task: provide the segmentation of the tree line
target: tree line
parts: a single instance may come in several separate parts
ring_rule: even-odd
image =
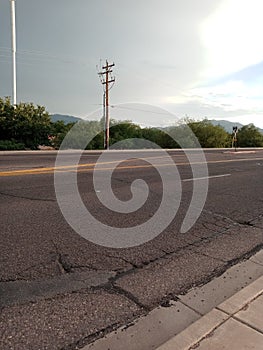
[[[32,103],[20,103],[15,106],[11,105],[10,98],[0,98],[0,150],[25,149],[38,149],[40,145],[45,145],[57,149],[61,147],[65,148],[82,149],[84,144],[86,149],[103,149],[104,145],[103,120],[82,121],[66,124],[62,121],[52,122],[49,114],[43,106],[36,106]],[[194,148],[200,146],[206,148],[215,148],[231,147],[232,135],[219,125],[214,125],[207,120],[198,121],[187,119],[176,125],[161,129],[151,127],[143,128],[129,121],[121,121],[111,120],[110,129],[110,146],[117,148],[133,149],[158,147],[165,148]],[[242,126],[238,132],[238,139],[237,143],[238,147],[263,147],[263,134],[252,124]],[[145,139],[152,143],[143,142]],[[86,144],[90,138],[90,143]]]

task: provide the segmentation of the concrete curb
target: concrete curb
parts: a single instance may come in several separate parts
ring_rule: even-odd
[[[180,333],[156,349],[159,350],[173,350],[177,349],[184,350],[190,350],[199,345],[202,340],[209,336],[213,336],[213,332],[221,326],[228,320],[245,307],[252,302],[263,293],[263,276],[262,276],[245,288],[224,302]],[[240,333],[242,330],[240,327]]]
[[[251,294],[258,295],[253,283],[263,276],[263,250],[260,250],[248,260],[242,261],[226,270],[222,275],[213,279],[208,283],[192,289],[185,295],[178,295],[178,300],[170,302],[170,307],[157,307],[144,316],[138,318],[130,325],[123,326],[85,346],[82,350],[103,350],[107,349],[116,350],[149,350],[158,349],[171,340],[182,334],[186,331],[193,325],[190,335],[192,338],[190,344],[203,337],[227,322],[231,317],[231,315],[218,308],[228,301],[235,305],[233,299],[237,292],[242,291],[244,301],[242,305],[250,300]],[[181,343],[171,349],[176,350],[187,349],[186,339],[180,339]]]
[[[130,152],[153,152],[168,151],[172,152],[177,151],[175,152],[204,151],[221,151],[224,153],[229,152],[234,154],[239,153],[246,153],[247,151],[255,153],[258,150],[262,150],[263,147],[243,148],[238,148],[237,152],[233,151],[229,146],[228,148],[193,148],[181,149],[177,148],[173,149],[137,149],[119,150],[115,150],[111,149],[106,151],[107,153]],[[28,150],[0,151],[0,155],[7,155],[30,154],[57,154],[58,152],[67,153],[78,153],[82,152],[85,154],[100,153],[104,153],[106,150],[92,150],[72,149],[68,149],[66,150]]]

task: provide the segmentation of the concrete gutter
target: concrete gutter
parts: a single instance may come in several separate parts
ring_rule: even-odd
[[[206,315],[190,326],[185,330],[158,348],[157,350],[173,350],[177,349],[184,350],[189,350],[197,348],[200,350],[219,349],[244,350],[261,350],[263,346],[263,325],[262,321],[263,301],[263,276],[221,304]]]
[[[254,298],[260,291],[255,294],[253,284],[247,291],[246,287],[263,275],[263,250],[253,256],[248,260],[240,263],[230,268],[223,274],[201,287],[197,287],[191,290],[185,295],[179,295],[177,300],[170,303],[169,307],[159,307],[153,310],[147,315],[138,319],[133,323],[125,326],[86,346],[81,350],[151,350],[155,349],[162,350],[175,350],[190,349],[190,347],[211,332],[231,317],[223,312],[222,306],[225,301],[240,291],[241,295],[248,295],[248,299],[241,299],[246,301]],[[173,340],[181,345],[173,345]],[[192,328],[188,331],[192,324]],[[177,336],[180,337],[177,341]],[[184,344],[185,347],[180,347]],[[231,350],[235,348],[230,347]]]

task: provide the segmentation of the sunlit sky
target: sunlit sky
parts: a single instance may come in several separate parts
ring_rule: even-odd
[[[263,127],[263,41],[261,37],[263,30],[263,0],[95,0],[16,0],[17,41],[17,100],[44,105],[50,113],[57,113],[85,117],[102,106],[102,89],[96,67],[104,63],[106,59],[115,63],[114,72],[116,82],[110,93],[110,103],[115,111],[121,103],[136,104],[136,112],[129,116],[128,109],[123,109],[121,115],[125,119],[134,119],[142,124],[156,126],[173,124],[173,116],[160,113],[144,113],[138,110],[138,104],[146,104],[163,108],[179,118],[187,116],[194,118],[224,119],[245,124],[252,122],[257,126]],[[10,0],[0,0],[0,96],[12,96]]]

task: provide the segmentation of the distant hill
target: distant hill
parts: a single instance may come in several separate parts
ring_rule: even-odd
[[[233,127],[233,126],[237,126],[239,129],[243,126],[244,126],[243,124],[236,122],[232,122],[225,120],[212,120],[214,119],[208,121],[215,125],[219,125],[223,127],[227,132],[232,133]],[[261,133],[263,133],[263,129],[258,128]]]
[[[232,122],[225,120],[209,120],[209,122],[210,122],[214,125],[219,125],[223,127],[227,132],[232,133],[234,125],[235,126],[236,126],[240,129],[243,125],[243,124],[236,122]]]
[[[233,127],[233,126],[237,126],[239,129],[244,125],[242,124],[237,122],[233,122],[225,120],[218,120],[212,119],[208,121],[210,122],[214,125],[219,125],[223,127],[227,132],[232,133]],[[83,119],[81,119],[81,118],[69,115],[58,114],[54,114],[52,115],[51,116],[51,121],[53,122],[60,121],[64,121],[65,125],[66,124],[74,122],[77,122]],[[263,129],[258,128],[260,132],[262,132],[263,134]],[[166,129],[166,127],[162,128],[165,129]]]
[[[60,121],[64,121],[65,125],[66,124],[74,122],[77,122],[82,119],[74,116],[58,114],[54,114],[52,115],[51,116],[51,121],[53,122]]]

